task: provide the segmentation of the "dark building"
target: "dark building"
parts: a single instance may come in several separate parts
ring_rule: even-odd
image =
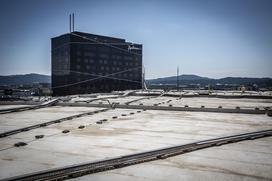
[[[79,94],[101,92],[110,92],[116,90],[125,90],[138,89],[142,88],[142,45],[128,42],[123,39],[116,38],[97,35],[79,32],[72,32],[51,39],[52,52],[51,56],[52,66],[52,85],[53,95],[64,95]]]

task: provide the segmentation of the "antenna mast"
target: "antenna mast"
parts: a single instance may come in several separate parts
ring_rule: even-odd
[[[71,34],[71,14],[69,14],[69,31]]]
[[[70,33],[73,32],[74,32],[74,13],[70,14],[69,15],[69,29]]]
[[[74,12],[72,15],[72,30],[74,33]]]

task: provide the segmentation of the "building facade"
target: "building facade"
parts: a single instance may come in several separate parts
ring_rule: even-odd
[[[142,45],[129,42],[127,42],[123,39],[103,36],[79,32],[72,32],[51,39],[51,48],[52,84],[53,95],[57,96],[77,94],[81,94],[101,92],[108,92],[121,90],[142,89]]]

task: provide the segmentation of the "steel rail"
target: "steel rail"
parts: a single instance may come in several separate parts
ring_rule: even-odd
[[[97,98],[86,100],[82,100],[76,101],[76,103],[83,102],[90,103],[92,102],[101,100],[102,101],[110,99],[115,99],[127,97],[131,94],[135,92],[136,91],[127,91],[129,92],[125,92],[125,93],[120,95],[112,96]]]
[[[129,104],[133,103],[146,99],[151,99],[161,97],[165,94],[164,93],[163,91],[161,94],[154,96],[144,97],[137,99],[132,100],[124,103],[125,105],[129,105]]]
[[[91,115],[96,113],[108,111],[111,108],[108,108],[104,109],[93,111],[83,113],[70,116],[54,120],[37,124],[29,126],[26,127],[13,130],[1,133],[0,134],[0,138],[6,137],[12,135],[27,131],[34,129],[41,128],[39,127],[44,127],[49,125],[58,123],[74,119],[74,118],[83,117],[81,116]]]
[[[254,108],[248,109],[250,108],[227,108],[221,107],[223,108],[215,107],[188,107],[166,106],[162,106],[156,105],[158,106],[151,105],[147,105],[121,104],[117,104],[116,103],[115,108],[120,109],[139,109],[150,110],[169,111],[179,111],[198,112],[206,112],[225,113],[231,113],[250,114],[265,114],[269,112],[272,112],[272,110],[268,109],[267,110],[263,109],[258,109]],[[90,104],[84,103],[58,103],[55,105],[60,106],[66,106],[85,107],[108,107],[108,104],[100,104],[94,103]]]
[[[9,178],[3,179],[3,181],[13,181],[17,180],[24,181],[33,181],[58,180],[62,180],[74,178],[89,174],[110,170],[141,163],[160,159],[164,159],[170,157],[182,154],[205,148],[238,142],[246,140],[258,139],[263,137],[272,136],[272,129],[266,130],[235,135],[222,137],[200,141],[195,142],[187,144],[175,146],[154,150],[139,153],[103,160],[93,162],[74,165],[43,171],[13,177]]]
[[[15,108],[6,109],[2,109],[0,110],[0,114],[3,114],[15,112],[19,112],[28,110],[32,110],[36,109],[43,108],[55,105],[58,101],[58,99],[55,99],[48,101],[38,105],[32,106],[27,106]]]

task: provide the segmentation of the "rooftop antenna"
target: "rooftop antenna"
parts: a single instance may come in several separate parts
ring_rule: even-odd
[[[71,21],[72,17],[71,19],[71,14],[69,14],[69,31],[71,34]]]
[[[69,29],[70,33],[73,32],[74,32],[74,13],[70,14],[69,15]]]
[[[74,33],[74,12],[72,15],[72,30]]]

